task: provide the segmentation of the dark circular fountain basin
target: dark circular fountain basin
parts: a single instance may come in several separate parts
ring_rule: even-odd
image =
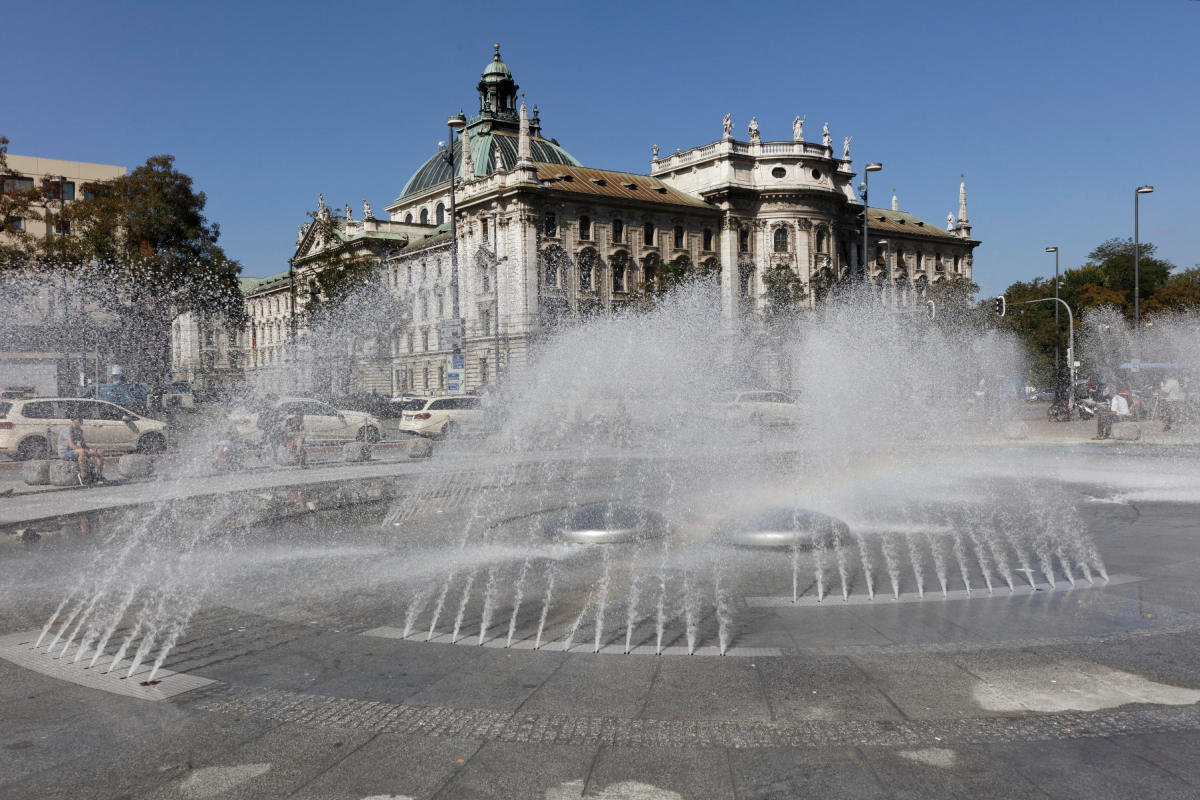
[[[728,520],[717,528],[716,537],[718,541],[735,546],[769,548],[812,547],[815,543],[827,547],[833,547],[835,537],[848,535],[849,529],[845,523],[831,516],[800,507],[788,506],[775,506]]]
[[[670,532],[670,525],[662,515],[645,507],[609,502],[601,502],[575,507],[555,517],[548,526],[550,535],[562,541],[585,544],[604,544],[641,541],[662,537]]]

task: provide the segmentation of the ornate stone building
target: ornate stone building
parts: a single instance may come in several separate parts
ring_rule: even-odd
[[[745,142],[734,138],[732,121],[726,115],[721,139],[661,157],[655,145],[648,175],[588,168],[543,132],[538,107],[530,112],[497,46],[477,85],[478,106],[450,147],[426,159],[387,208],[395,234],[386,252],[381,252],[383,286],[409,310],[391,340],[390,391],[432,393],[448,390],[447,370],[463,367],[466,389],[480,388],[502,370],[522,364],[540,336],[558,324],[627,305],[670,275],[696,273],[720,284],[724,319],[713,324],[757,324],[767,270],[782,266],[794,272],[808,289],[808,304],[827,303],[838,288],[867,275],[880,288],[881,302],[905,304],[917,300],[932,282],[971,277],[973,247],[966,211],[965,187],[961,187],[958,217],[947,230],[898,209],[869,209],[868,254],[862,254],[862,204],[854,190],[848,136],[836,155],[827,124],[820,142],[806,142],[799,117],[787,141],[762,141],[756,120],[751,121]],[[450,196],[452,165],[456,189]]]

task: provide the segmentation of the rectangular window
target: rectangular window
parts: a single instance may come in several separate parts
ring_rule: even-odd
[[[56,235],[69,236],[71,233],[71,224],[69,220],[57,219],[54,228]]]
[[[410,331],[407,335],[407,349],[409,353],[414,352],[414,334]]]
[[[676,226],[674,230],[674,248],[680,249],[684,247],[685,236],[683,226]]]
[[[480,364],[481,384],[487,384],[489,376],[488,371],[488,362],[486,358],[482,357],[480,359]]]
[[[47,196],[56,199],[63,201],[73,201],[75,198],[75,183],[70,181],[46,181],[44,185]]]
[[[440,364],[438,368],[438,388],[441,389],[445,388],[446,368],[444,364]]]
[[[557,237],[557,226],[556,215],[552,212],[546,212],[544,219],[544,235],[548,237]]]
[[[620,219],[614,219],[612,223],[612,241],[615,243],[624,243],[624,232],[623,221]]]
[[[582,240],[591,240],[591,219],[587,216],[581,216],[579,220],[579,238]]]
[[[17,176],[4,176],[0,182],[0,192],[8,194],[33,191],[34,186],[34,182],[32,178]]]
[[[646,246],[654,246],[655,227],[653,223],[648,222],[644,224],[643,235],[643,244]]]
[[[5,227],[11,231],[24,231],[24,221],[22,217],[8,217],[5,222]]]
[[[705,228],[703,234],[703,250],[710,251],[713,249],[713,230]]]

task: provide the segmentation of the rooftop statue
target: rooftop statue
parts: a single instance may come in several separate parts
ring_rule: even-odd
[[[748,128],[748,130],[751,141],[759,141],[760,137],[759,128],[756,117],[756,116],[751,119]]]
[[[850,144],[852,139],[851,135],[844,138],[843,147],[843,159],[850,159]]]
[[[723,120],[724,138],[732,138],[733,125],[730,114],[728,113],[724,116]]]
[[[826,122],[823,128],[823,145],[826,147],[832,147],[832,139],[829,128],[829,124]]]
[[[659,155],[659,146],[656,144],[652,144],[652,155],[653,159],[657,160]]]
[[[796,142],[803,142],[803,127],[806,117],[796,116],[793,122],[793,140]]]
[[[375,219],[372,208],[369,202],[364,198],[363,201],[363,214],[365,220],[371,220]]]

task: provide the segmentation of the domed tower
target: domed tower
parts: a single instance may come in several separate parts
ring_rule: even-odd
[[[518,88],[507,65],[501,60],[500,46],[497,42],[494,46],[494,56],[483,72],[477,87],[480,101],[480,116],[485,119],[515,123],[519,123],[516,99]]]

